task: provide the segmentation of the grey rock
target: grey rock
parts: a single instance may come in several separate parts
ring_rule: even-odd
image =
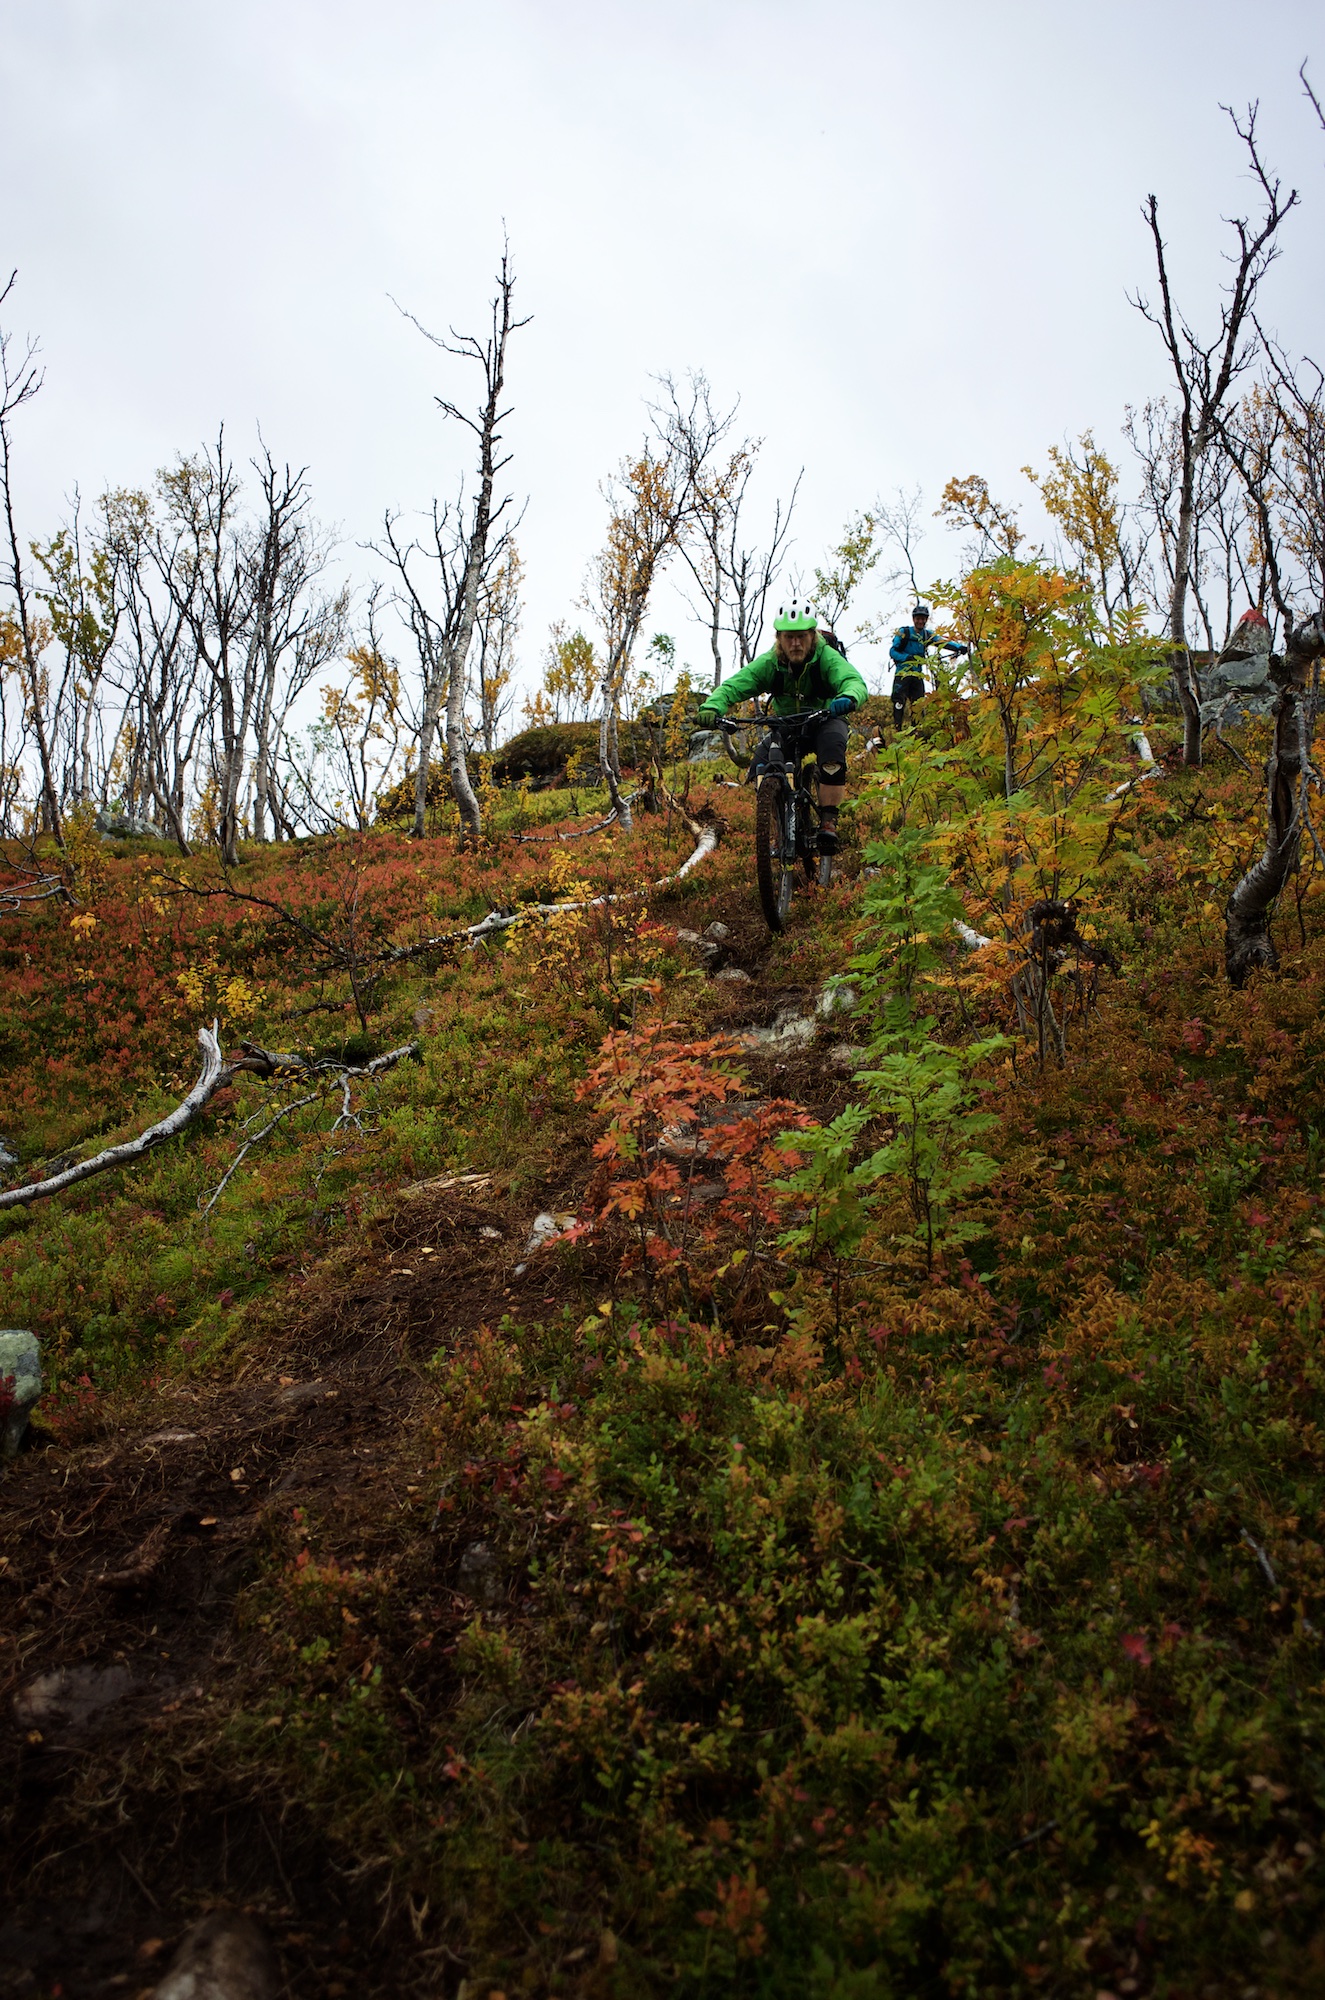
[[[0,1329],[0,1409],[4,1428],[0,1436],[0,1456],[11,1457],[17,1452],[27,1426],[29,1415],[40,1395],[42,1386],[39,1343],[28,1329]]]
[[[1208,678],[1212,681],[1217,678],[1227,689],[1260,689],[1270,683],[1265,658],[1233,659],[1212,669]]]
[[[867,1052],[863,1046],[844,1042],[831,1047],[827,1053],[827,1059],[836,1068],[845,1072],[852,1072],[864,1062]]]
[[[162,837],[161,830],[155,823],[144,817],[103,807],[98,809],[94,821],[95,830],[107,838]]]
[[[857,1004],[857,994],[850,985],[834,983],[825,987],[818,997],[815,1006],[815,1013],[820,1020],[828,1021],[837,1016],[853,1013]]]
[[[722,943],[730,939],[731,933],[729,927],[719,921],[714,921],[707,926],[703,935],[706,939]]]
[[[279,1389],[274,1399],[279,1404],[288,1408],[297,1408],[336,1396],[338,1391],[321,1379],[306,1382],[289,1384]]]
[[[699,731],[692,734],[689,740],[688,761],[697,763],[702,762],[716,761],[724,758],[726,754],[724,734],[720,731]]]
[[[549,1243],[565,1235],[577,1219],[573,1212],[541,1212],[536,1216],[522,1254],[526,1259]]]
[[[749,973],[737,966],[728,966],[714,973],[715,980],[733,983],[751,983],[752,977]]]
[[[6,1141],[0,1136],[0,1172],[5,1172],[20,1165],[20,1161],[18,1157],[11,1149]]]
[[[1242,616],[1217,657],[1198,671],[1202,723],[1207,726],[1272,714],[1279,693],[1271,677],[1271,630],[1262,613],[1251,609]]]
[[[1270,683],[1263,687],[1241,690],[1225,689],[1200,701],[1200,714],[1203,727],[1215,726],[1271,716],[1275,710],[1279,692]]]
[[[752,1050],[761,1048],[789,1050],[807,1045],[815,1038],[816,1024],[814,1019],[801,1013],[794,1002],[779,1009],[771,1027],[750,1029],[740,1037],[743,1046]]]
[[[489,1546],[484,1541],[477,1541],[466,1548],[461,1556],[458,1573],[458,1585],[461,1591],[474,1602],[485,1608],[494,1608],[505,1600],[505,1591],[495,1558]]]
[[[155,1990],[155,2000],[275,2000],[279,1976],[275,1957],[266,1935],[252,1919],[242,1914],[214,1912],[192,1927],[183,1940],[165,1976]]]
[[[20,1727],[29,1728],[63,1723],[77,1727],[87,1722],[96,1713],[127,1696],[136,1686],[135,1676],[125,1664],[117,1663],[101,1668],[85,1666],[54,1670],[31,1681],[13,1697],[13,1710]]]

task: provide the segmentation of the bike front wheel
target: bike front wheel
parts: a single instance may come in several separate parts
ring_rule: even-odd
[[[768,773],[759,783],[756,798],[756,864],[760,900],[767,923],[772,931],[779,934],[785,929],[794,887],[794,856],[788,856],[787,798],[785,786],[779,777]]]

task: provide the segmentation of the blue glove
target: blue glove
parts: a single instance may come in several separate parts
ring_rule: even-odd
[[[850,713],[857,705],[856,698],[848,696],[839,696],[829,704],[828,713],[830,717],[839,717]]]

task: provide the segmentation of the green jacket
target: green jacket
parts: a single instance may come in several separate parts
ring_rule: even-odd
[[[701,706],[724,713],[756,694],[772,695],[776,713],[785,714],[822,708],[838,696],[852,696],[859,705],[868,698],[868,690],[862,676],[850,662],[820,639],[806,663],[797,670],[780,663],[774,647],[757,656],[705,696]]]

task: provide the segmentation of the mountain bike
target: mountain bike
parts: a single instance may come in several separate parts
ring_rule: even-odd
[[[762,719],[767,734],[763,765],[756,792],[756,870],[761,906],[770,929],[779,934],[786,928],[798,866],[807,882],[827,886],[832,876],[832,856],[818,853],[819,810],[803,764],[808,749],[812,756],[812,736],[827,717],[826,709]],[[750,728],[750,724],[721,719],[718,726],[729,736]]]

